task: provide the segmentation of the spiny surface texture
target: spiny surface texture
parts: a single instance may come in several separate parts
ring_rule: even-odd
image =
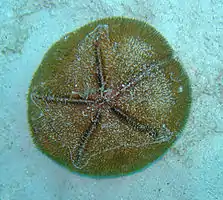
[[[50,157],[72,170],[84,174],[99,176],[122,175],[141,169],[162,155],[175,140],[178,133],[182,130],[188,115],[191,100],[189,80],[180,63],[173,58],[172,51],[165,39],[150,25],[133,19],[115,17],[98,20],[84,26],[74,32],[67,34],[52,46],[45,56],[34,76],[30,88],[28,98],[28,116],[32,134],[35,144]]]

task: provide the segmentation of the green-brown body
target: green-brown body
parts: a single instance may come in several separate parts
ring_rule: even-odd
[[[168,149],[184,126],[190,109],[191,95],[189,79],[181,64],[173,58],[173,51],[164,38],[152,26],[137,20],[117,17],[98,20],[90,23],[73,32],[69,33],[51,47],[44,57],[42,62],[34,75],[30,86],[28,98],[28,117],[34,142],[47,155],[73,171],[88,175],[99,176],[123,175],[141,169],[159,157]]]

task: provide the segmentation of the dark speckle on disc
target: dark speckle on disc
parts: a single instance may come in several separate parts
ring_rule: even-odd
[[[72,170],[82,174],[97,176],[123,175],[141,169],[158,158],[169,148],[185,125],[189,112],[191,100],[191,91],[188,77],[180,62],[173,57],[173,51],[163,36],[148,24],[137,20],[119,17],[112,17],[98,20],[90,23],[73,32],[69,33],[53,45],[45,55],[39,67],[34,75],[29,89],[28,102],[28,117],[31,131],[34,142],[40,150],[56,161]]]

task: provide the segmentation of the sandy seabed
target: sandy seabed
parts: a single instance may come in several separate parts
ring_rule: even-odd
[[[0,0],[0,119],[0,200],[107,200],[201,200],[205,199],[212,200],[223,200],[223,65],[223,2],[219,0],[207,0],[203,1],[193,0],[184,1],[168,0],[155,1],[139,0],[115,0],[111,1],[101,0],[37,0]],[[78,28],[91,20],[109,16],[123,16],[132,17],[146,21],[156,27],[167,39],[182,62],[191,80],[193,101],[191,111],[188,122],[179,139],[164,156],[142,171],[125,177],[105,179],[95,179],[87,177],[79,176],[58,165],[38,151],[32,142],[28,129],[26,96],[32,76],[40,63],[44,54],[53,43],[66,33]]]

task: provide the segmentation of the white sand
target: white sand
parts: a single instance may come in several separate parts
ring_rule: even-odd
[[[126,1],[116,0],[76,0],[0,0],[0,50],[4,53],[0,53],[0,196],[0,200],[110,200],[204,200],[223,200],[223,33],[223,0],[207,0],[203,1],[190,0],[186,1],[162,0],[130,0]],[[168,40],[175,50],[177,55],[182,61],[191,79],[193,90],[193,102],[191,114],[186,127],[181,136],[164,157],[143,171],[129,176],[111,179],[97,180],[76,175],[70,172],[49,159],[36,149],[31,140],[28,129],[26,112],[27,108],[26,101],[26,96],[32,76],[47,49],[64,34],[71,31],[93,19],[113,15],[123,15],[148,21],[158,29]]]

